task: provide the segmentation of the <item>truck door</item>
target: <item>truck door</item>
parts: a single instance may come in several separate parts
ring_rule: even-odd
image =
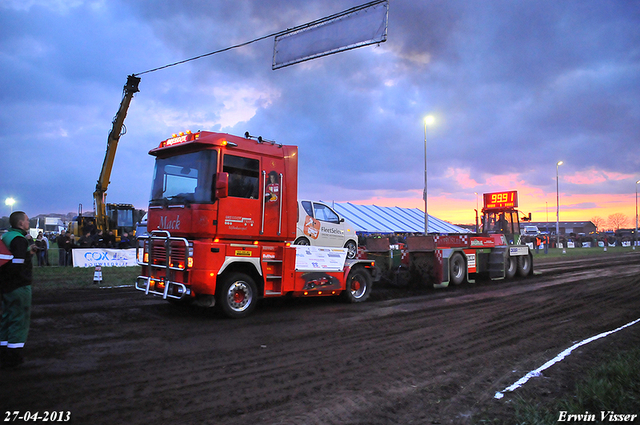
[[[264,189],[262,193],[262,199],[264,211],[264,225],[263,236],[270,237],[279,238],[283,232],[282,211],[284,207],[284,196],[292,196],[286,192],[287,190],[283,183],[283,171],[284,165],[282,159],[272,158],[263,158],[262,185]]]
[[[250,239],[258,237],[260,233],[262,203],[260,193],[260,162],[258,157],[225,154],[222,161],[223,165],[222,171],[229,174],[228,197],[219,201],[218,220],[218,231],[220,235]]]

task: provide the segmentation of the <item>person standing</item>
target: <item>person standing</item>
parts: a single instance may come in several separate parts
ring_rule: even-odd
[[[66,266],[73,266],[73,256],[72,251],[76,246],[75,236],[73,233],[67,232],[67,236],[65,244],[66,258]]]
[[[22,352],[29,332],[32,294],[31,290],[32,280],[32,255],[36,249],[35,245],[30,246],[26,238],[29,228],[29,220],[27,214],[21,211],[15,211],[10,216],[10,230],[2,236],[2,240],[12,253],[13,259],[3,267],[0,277],[0,285],[2,316],[0,322],[0,365],[4,370],[17,367],[24,362]]]
[[[65,233],[61,232],[57,238],[56,241],[58,246],[59,258],[59,266],[65,266],[66,264],[66,252],[65,248],[66,240]]]
[[[46,253],[47,249],[45,240],[42,232],[39,233],[35,241],[35,245],[37,248],[37,262],[39,267],[46,265]]]

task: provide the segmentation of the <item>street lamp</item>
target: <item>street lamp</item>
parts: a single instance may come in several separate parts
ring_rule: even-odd
[[[636,180],[636,197],[635,202],[636,212],[635,229],[634,244],[633,248],[635,251],[637,243],[638,239],[637,235],[638,233],[638,183],[640,183],[639,179],[637,182]]]
[[[428,233],[428,220],[427,197],[427,126],[433,124],[435,120],[434,116],[429,115],[424,118],[424,192],[423,194],[425,206],[424,234],[427,235]]]
[[[15,204],[16,200],[10,197],[5,200],[5,204],[9,206],[10,206],[11,212],[12,214],[13,210],[13,205]]]
[[[559,161],[556,165],[556,173],[557,195],[557,211],[556,232],[556,241],[558,247],[559,245],[559,173],[558,168],[559,170],[559,166],[563,164],[563,161]],[[565,252],[564,249],[564,245],[563,248],[563,252]]]

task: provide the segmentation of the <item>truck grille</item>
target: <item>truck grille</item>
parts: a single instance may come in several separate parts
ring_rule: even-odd
[[[150,236],[143,236],[139,238],[139,244],[138,263],[141,265],[146,265],[159,268],[169,268],[175,270],[186,270],[189,256],[189,245],[187,239],[171,237],[166,231],[166,235],[154,233]]]

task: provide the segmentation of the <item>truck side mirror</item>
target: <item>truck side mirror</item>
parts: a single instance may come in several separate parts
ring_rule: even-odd
[[[222,172],[218,174],[216,181],[216,197],[219,199],[228,197],[229,178],[229,174],[226,172]]]

